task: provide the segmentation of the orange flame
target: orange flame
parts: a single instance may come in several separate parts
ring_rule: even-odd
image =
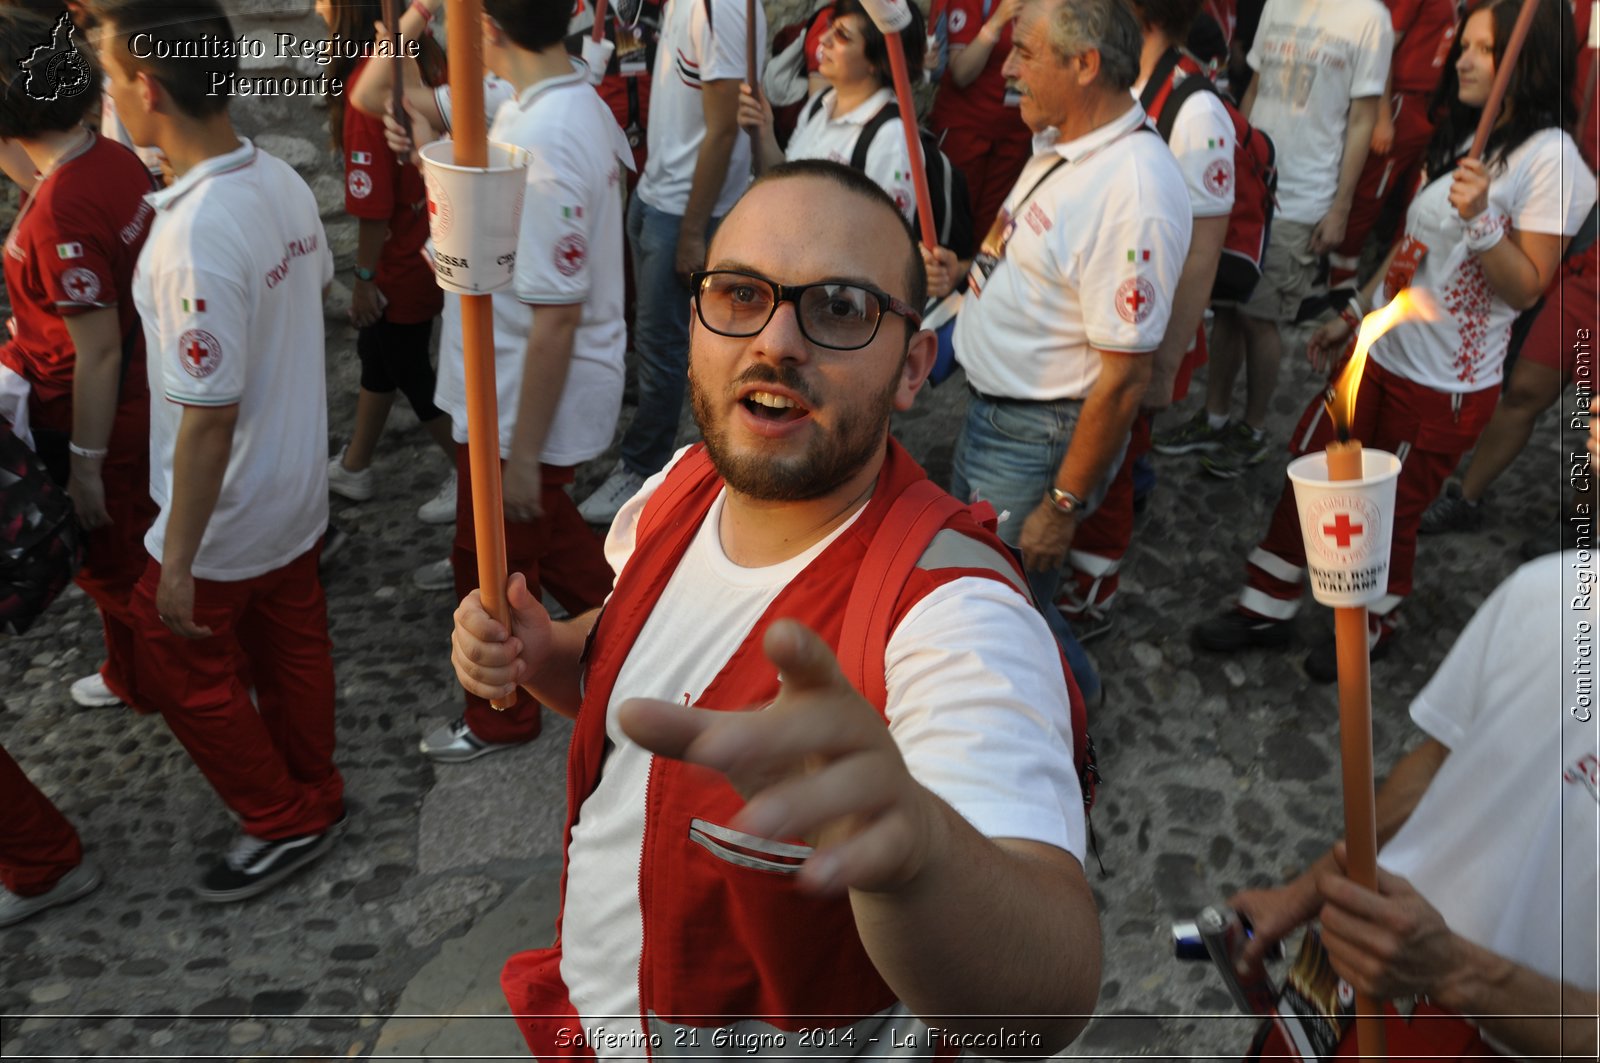
[[[1355,413],[1355,403],[1370,348],[1382,336],[1396,326],[1407,321],[1436,322],[1443,316],[1437,303],[1425,289],[1407,287],[1386,305],[1366,315],[1362,320],[1353,352],[1336,381],[1328,388],[1325,401],[1340,440],[1348,440]]]

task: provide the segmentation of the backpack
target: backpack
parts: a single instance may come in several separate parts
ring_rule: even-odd
[[[0,632],[20,635],[28,630],[74,575],[83,560],[84,537],[67,492],[52,478],[39,456],[14,434],[9,422],[0,417]]]
[[[1139,100],[1167,142],[1182,105],[1197,92],[1208,91],[1220,98],[1234,127],[1234,202],[1211,295],[1213,301],[1242,302],[1248,299],[1260,277],[1274,213],[1277,176],[1275,145],[1267,134],[1250,124],[1204,73],[1196,59],[1170,48],[1157,64]],[[1187,76],[1174,87],[1173,75],[1181,69]]]
[[[976,235],[966,181],[960,170],[944,154],[932,133],[919,127],[918,132],[922,147],[936,233],[935,238],[938,245],[951,249],[961,260],[970,257],[975,249]],[[855,143],[849,164],[854,169],[865,172],[867,159],[873,139],[885,124],[900,117],[897,101],[890,101],[865,123]],[[807,107],[807,119],[813,118],[834,91],[830,89],[818,94]],[[922,237],[919,220],[913,216],[912,225],[918,239]]]

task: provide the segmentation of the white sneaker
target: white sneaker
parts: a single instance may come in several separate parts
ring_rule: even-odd
[[[430,590],[450,589],[454,587],[454,575],[451,561],[447,559],[417,567],[413,572],[412,580],[419,589]]]
[[[9,926],[48,908],[72,902],[96,889],[101,884],[101,874],[92,863],[83,862],[65,874],[51,889],[40,895],[21,897],[0,886],[0,927]]]
[[[419,521],[428,524],[446,524],[454,522],[456,514],[457,480],[457,472],[453,469],[433,497],[419,507],[416,514]]]
[[[346,469],[342,463],[347,448],[341,448],[338,454],[328,461],[328,478],[330,491],[347,499],[358,502],[369,500],[374,494],[374,477],[371,467],[356,472]]]
[[[69,690],[72,700],[80,706],[88,708],[100,708],[122,705],[121,699],[109,689],[101,674],[97,671],[72,683]]]
[[[619,461],[609,478],[579,506],[579,514],[588,524],[609,525],[623,505],[641,489],[647,477],[633,472]]]

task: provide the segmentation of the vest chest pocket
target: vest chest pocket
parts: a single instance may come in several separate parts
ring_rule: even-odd
[[[797,875],[813,851],[812,847],[767,839],[745,833],[699,818],[691,819],[688,835],[689,840],[701,846],[718,859],[737,866],[788,875]]]

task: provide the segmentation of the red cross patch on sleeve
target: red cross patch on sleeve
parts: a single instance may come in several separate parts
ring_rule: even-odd
[[[222,346],[215,336],[205,330],[189,329],[180,336],[178,347],[179,361],[186,373],[198,379],[202,379],[212,374],[220,364],[223,354]]]

